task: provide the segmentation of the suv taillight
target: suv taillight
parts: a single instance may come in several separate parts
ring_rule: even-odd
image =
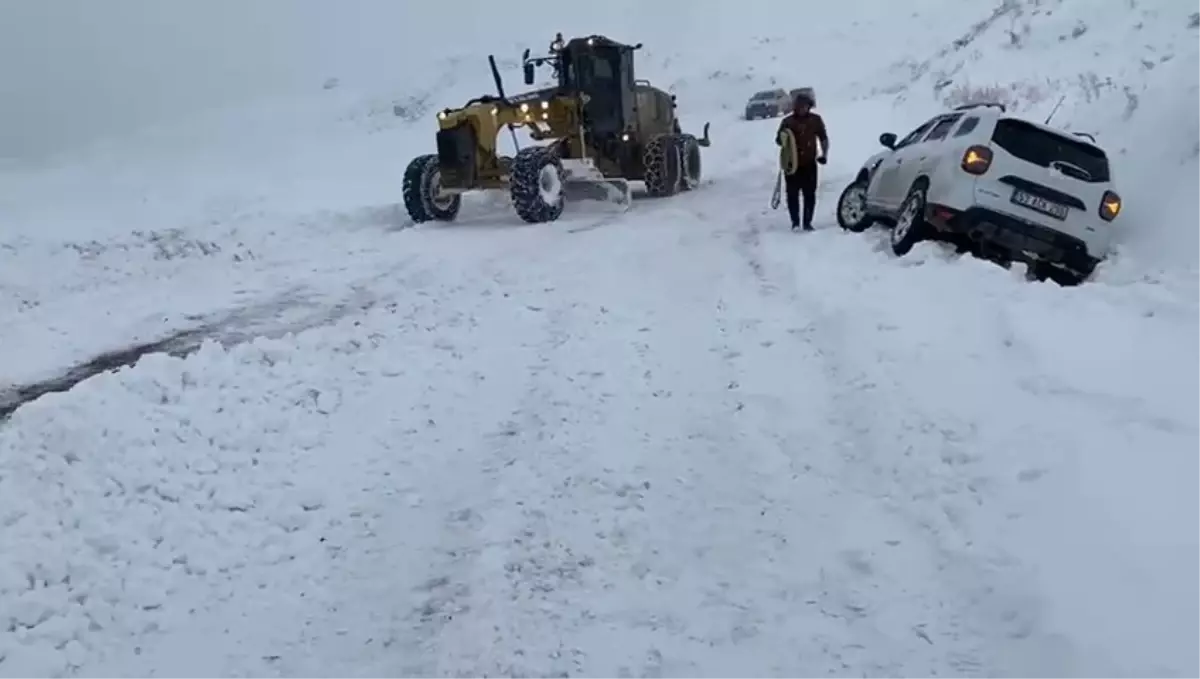
[[[1119,195],[1112,191],[1105,191],[1099,207],[1099,216],[1106,221],[1113,221],[1119,214],[1122,208],[1122,202]]]
[[[980,145],[973,145],[966,150],[962,158],[961,166],[964,171],[970,174],[977,175],[981,175],[987,172],[993,160],[993,152],[989,147]]]

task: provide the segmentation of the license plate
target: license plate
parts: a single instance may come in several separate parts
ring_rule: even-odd
[[[1066,220],[1069,210],[1067,206],[1021,190],[1015,190],[1011,198],[1013,203],[1042,213],[1060,220]]]

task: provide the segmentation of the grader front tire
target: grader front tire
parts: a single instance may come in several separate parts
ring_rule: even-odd
[[[561,215],[565,206],[564,185],[564,173],[561,161],[555,152],[549,147],[526,147],[518,152],[512,162],[510,178],[510,192],[513,205],[518,215],[525,221],[531,223],[542,223],[556,221]]]
[[[414,224],[432,221],[453,221],[457,216],[461,207],[461,194],[443,194],[440,190],[440,173],[438,157],[434,155],[423,155],[413,159],[406,168],[402,182],[402,196],[405,207]]]

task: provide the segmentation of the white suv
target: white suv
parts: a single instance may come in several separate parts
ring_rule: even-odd
[[[975,104],[933,117],[898,142],[894,133],[881,134],[880,143],[887,148],[869,159],[838,200],[837,213],[840,226],[859,233],[876,221],[893,224],[890,242],[895,255],[904,256],[918,241],[939,236],[954,238],[989,258],[1004,262],[1023,261],[1060,280],[1074,283],[1086,278],[1107,255],[1113,238],[1113,222],[1121,210],[1121,199],[1114,189],[1107,154],[1087,135],[1075,134],[1012,116],[1000,104]]]

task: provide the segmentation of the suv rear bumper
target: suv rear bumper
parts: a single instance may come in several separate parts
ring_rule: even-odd
[[[962,235],[977,243],[1003,250],[1003,254],[1011,259],[1032,264],[1043,262],[1060,266],[1084,275],[1090,274],[1101,260],[1089,254],[1085,242],[1073,236],[984,207],[977,206],[961,211],[942,205],[930,204],[926,210],[926,221],[939,230]]]

